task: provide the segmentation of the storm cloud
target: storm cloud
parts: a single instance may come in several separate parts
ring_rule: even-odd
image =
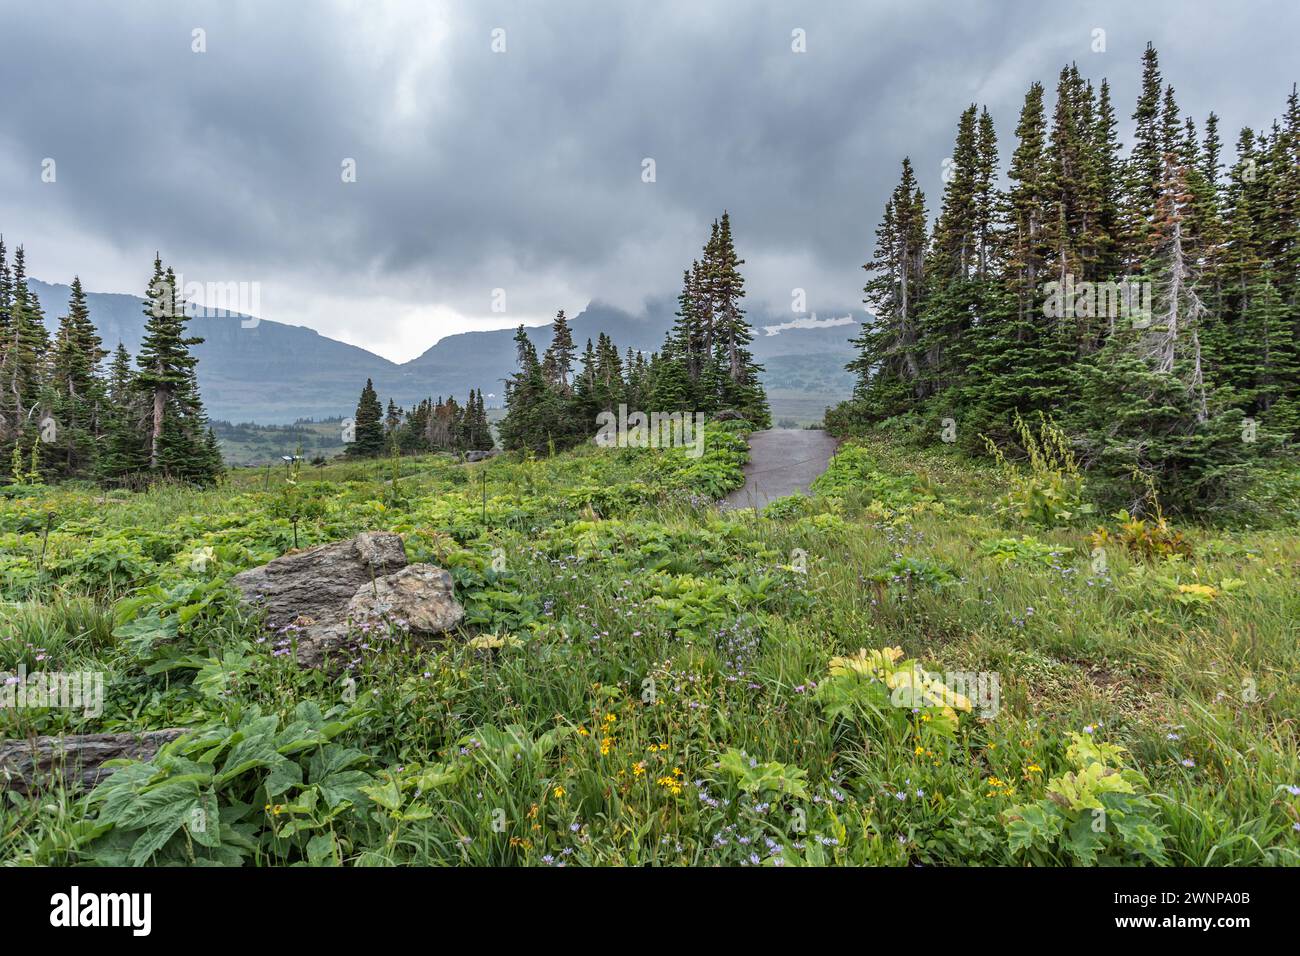
[[[214,2],[6,2],[0,18],[0,229],[9,243],[24,242],[35,277],[65,283],[75,273],[94,291],[143,292],[155,249],[189,281],[259,282],[263,317],[303,325],[398,360],[412,358],[446,333],[542,321],[560,307],[576,313],[593,297],[636,311],[648,297],[672,295],[720,211],[730,210],[755,313],[789,316],[791,289],[806,289],[808,308],[825,315],[857,305],[878,218],[902,157],[910,155],[934,207],[958,115],[971,102],[987,103],[996,121],[1004,165],[1023,92],[1034,79],[1053,87],[1059,68],[1074,60],[1093,81],[1109,77],[1126,132],[1146,42],[1153,41],[1185,115],[1219,112],[1228,144],[1243,124],[1259,128],[1278,116],[1300,68],[1294,52],[1300,9],[1294,2],[922,3],[588,2]],[[356,182],[342,182],[344,161],[355,160]],[[45,159],[55,160],[55,182],[41,181]],[[505,289],[505,313],[492,311],[496,289]],[[643,182],[644,160],[654,160],[655,182]]]

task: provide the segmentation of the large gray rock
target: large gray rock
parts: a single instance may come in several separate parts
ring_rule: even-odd
[[[276,630],[289,629],[279,640],[292,640],[300,665],[323,667],[353,643],[396,626],[422,638],[452,629],[464,618],[464,610],[454,597],[451,574],[430,564],[409,565],[400,536],[384,532],[368,532],[348,540],[281,557],[264,566],[246,571],[232,579],[248,605],[266,610],[268,626]]]
[[[249,604],[265,609],[267,624],[276,629],[302,620],[327,621],[342,614],[359,587],[407,566],[408,562],[401,536],[388,532],[364,532],[351,539],[319,546],[275,559],[268,564],[239,573],[231,580]]]
[[[498,450],[494,448],[487,450],[474,450],[466,452],[465,459],[468,463],[474,463],[489,459],[499,454]]]
[[[390,634],[392,629],[405,630],[418,637],[427,637],[445,632],[457,626],[464,619],[464,609],[455,598],[452,577],[447,571],[429,564],[415,564],[358,588],[340,618],[308,626],[298,635],[297,660],[305,666],[320,667],[353,641],[365,641],[369,636]]]
[[[0,792],[10,788],[22,794],[49,787],[61,780],[70,788],[90,788],[117,769],[102,766],[108,760],[126,758],[146,761],[152,758],[161,746],[186,732],[181,727],[162,730],[132,733],[43,736],[27,739],[0,740]]]

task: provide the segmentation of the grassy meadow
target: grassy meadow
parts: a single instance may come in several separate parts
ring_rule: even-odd
[[[1027,474],[876,436],[847,442],[808,497],[781,499],[762,512],[718,512],[712,501],[742,483],[744,431],[711,424],[704,454],[588,447],[536,461],[507,456],[467,467],[442,456],[232,474],[220,488],[106,492],[90,486],[9,487],[0,499],[0,671],[103,672],[103,714],[53,708],[0,709],[0,736],[190,727],[150,764],[129,764],[92,792],[0,793],[0,860],[8,864],[663,865],[1294,865],[1300,862],[1300,648],[1300,558],[1293,476],[1280,476],[1257,528],[1169,527],[1079,511],[1044,522],[1026,502]],[[357,666],[342,675],[303,670],[293,660],[293,633],[270,633],[235,601],[227,579],[293,549],[348,537],[365,529],[401,532],[410,558],[449,568],[467,615],[460,634],[423,644],[398,630],[359,637]]]

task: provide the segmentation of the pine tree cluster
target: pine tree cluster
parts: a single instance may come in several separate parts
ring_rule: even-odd
[[[836,428],[884,422],[936,434],[941,419],[952,418],[964,447],[979,452],[986,437],[1003,447],[1015,443],[1014,417],[1050,416],[1067,429],[1080,459],[1118,504],[1150,477],[1170,505],[1191,511],[1229,504],[1258,459],[1300,432],[1300,104],[1293,86],[1284,116],[1265,133],[1242,130],[1235,163],[1224,169],[1216,114],[1210,113],[1201,132],[1192,117],[1181,118],[1173,89],[1162,81],[1156,49],[1147,45],[1132,148],[1124,155],[1108,82],[1095,89],[1073,64],[1060,72],[1050,117],[1041,83],[1031,85],[1021,109],[1004,189],[998,186],[998,146],[991,116],[973,104],[961,116],[938,215],[930,228],[924,195],[909,159],[884,209],[863,298],[873,316],[854,341],[860,353],[848,367],[857,377],[854,399],[830,414]]]
[[[349,457],[376,457],[388,454],[417,454],[441,451],[491,450],[494,443],[481,390],[472,389],[463,407],[453,398],[424,399],[410,409],[403,409],[390,399],[386,411],[382,408],[372,382],[368,379],[359,399],[354,420],[354,438],[345,451]]]
[[[156,257],[145,305],[146,329],[135,362],[120,342],[107,369],[103,364],[108,355],[93,322],[80,280],[74,277],[68,307],[51,342],[37,295],[28,287],[24,250],[20,245],[10,266],[4,241],[0,238],[0,451],[11,463],[12,481],[32,483],[53,479],[80,478],[133,487],[164,479],[207,485],[218,478],[223,468],[219,447],[206,417],[195,377],[196,360],[189,349],[203,340],[185,335],[186,308],[176,288],[176,274]]]
[[[566,449],[589,439],[596,433],[598,415],[625,404],[630,411],[703,413],[710,416],[727,409],[763,429],[771,423],[766,394],[758,377],[763,368],[755,362],[748,347],[754,337],[742,306],[745,282],[738,268],[745,263],[735,251],[729,214],[714,222],[702,256],[685,272],[677,319],[660,349],[648,355],[628,349],[624,357],[606,333],[600,333],[594,345],[589,338],[581,355],[577,357],[569,323],[562,309],[552,324],[552,342],[541,358],[521,325],[515,334],[518,370],[506,384],[506,416],[500,427],[501,442],[507,450]],[[575,356],[580,367],[574,372]]]

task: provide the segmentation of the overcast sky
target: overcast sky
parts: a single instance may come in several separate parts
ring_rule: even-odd
[[[307,326],[397,360],[411,359],[447,333],[541,321],[562,307],[574,313],[595,297],[637,312],[647,296],[674,295],[713,218],[729,208],[755,313],[789,314],[792,288],[804,288],[811,311],[857,305],[875,227],[901,158],[910,154],[934,206],[959,113],[970,101],[988,104],[997,124],[1004,167],[1023,91],[1036,78],[1053,88],[1059,68],[1073,59],[1094,82],[1109,76],[1127,134],[1145,43],[1153,40],[1185,114],[1220,113],[1229,145],[1240,126],[1271,123],[1300,73],[1300,5],[1295,2],[1169,2],[757,2],[753,0],[473,2],[81,2],[0,0],[0,229],[9,245],[25,243],[33,276],[64,283],[78,272],[89,290],[143,293],[155,248],[188,281],[258,283],[263,317]],[[344,160],[356,160],[356,182],[342,182]],[[494,289],[505,289],[505,313],[493,312]],[[793,52],[794,30],[804,30],[806,53]],[[644,159],[654,159],[655,182],[643,182]],[[54,182],[41,181],[45,159],[54,159]]]

